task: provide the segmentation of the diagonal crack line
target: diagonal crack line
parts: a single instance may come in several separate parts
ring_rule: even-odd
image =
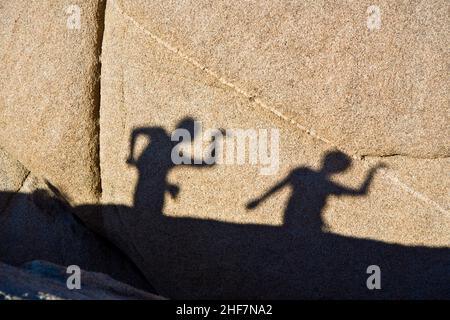
[[[360,158],[363,160],[371,158],[387,158],[402,157],[411,159],[426,160],[450,159],[450,156],[439,156],[441,155],[435,156],[414,156],[406,154],[401,153],[397,153],[377,154],[373,154],[370,153],[366,154],[360,155]]]
[[[93,117],[95,122],[96,130],[96,158],[95,169],[97,170],[96,174],[98,175],[95,187],[96,194],[99,200],[102,196],[102,179],[101,172],[100,149],[101,146],[100,141],[100,119],[101,97],[101,80],[102,66],[101,59],[103,40],[105,25],[106,0],[102,0],[98,2],[97,15],[97,20],[98,24],[96,44],[96,56],[98,57],[97,68],[95,76],[95,86],[93,96],[95,103],[95,107],[93,113]]]
[[[141,25],[132,17],[125,13],[114,0],[110,0],[114,7],[123,17],[129,21],[144,33],[150,37],[159,44],[166,48],[168,50],[180,56],[184,60],[205,72],[225,86],[230,88],[254,103],[255,104],[276,115],[283,120],[295,125],[297,127],[303,131],[319,140],[336,148],[343,150],[334,143],[327,139],[316,134],[316,130],[309,129],[292,118],[290,118],[278,110],[269,106],[252,94],[238,87],[207,67],[203,65],[193,58],[181,51],[180,49],[173,46],[145,28]]]
[[[202,64],[178,48],[172,45],[144,27],[132,17],[123,11],[115,0],[109,0],[113,7],[120,15],[153,40],[162,46],[180,57],[187,62],[206,73],[224,85],[253,102],[253,105],[256,105],[275,115],[316,139],[323,142],[331,147],[342,151],[350,155],[354,159],[358,161],[368,168],[371,168],[371,163],[360,156],[351,151],[347,150],[328,139],[318,135],[314,129],[306,127],[294,119],[287,116],[280,111],[265,104],[261,99],[238,87],[218,74]],[[433,207],[440,212],[450,216],[450,212],[444,208],[439,204],[425,195],[406,184],[385,169],[381,169],[382,176],[390,183],[404,190],[415,198],[420,200]]]

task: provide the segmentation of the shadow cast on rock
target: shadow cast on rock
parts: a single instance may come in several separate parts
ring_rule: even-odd
[[[143,127],[134,130],[131,137],[128,163],[138,169],[139,177],[132,207],[120,205],[86,205],[71,207],[64,202],[37,192],[31,195],[4,193],[0,196],[13,199],[9,207],[0,217],[0,252],[2,260],[15,264],[38,259],[65,265],[76,264],[87,270],[107,273],[134,286],[151,290],[150,283],[163,295],[172,298],[247,298],[268,299],[361,298],[366,299],[389,298],[450,298],[450,251],[448,247],[437,248],[399,245],[335,234],[328,232],[321,215],[329,196],[342,196],[363,197],[367,195],[372,179],[378,167],[371,169],[359,188],[350,188],[333,182],[330,176],[344,171],[351,166],[351,159],[342,152],[331,151],[324,157],[321,169],[315,170],[305,166],[294,169],[290,174],[259,197],[248,202],[247,209],[251,210],[287,186],[293,191],[284,211],[284,223],[280,226],[229,223],[212,220],[171,217],[163,213],[165,192],[176,198],[180,188],[167,182],[167,176],[175,166],[170,156],[175,144],[167,131],[160,127]],[[381,290],[369,290],[367,286],[367,268],[372,265],[380,266],[381,274]],[[98,241],[93,234],[76,221],[76,216],[119,247],[127,256],[114,249],[106,242]],[[151,142],[138,159],[134,159],[134,145],[138,135],[146,135]],[[184,118],[176,127],[195,138],[192,118]],[[196,168],[213,169],[214,163],[204,161],[185,161],[196,164]],[[129,261],[129,256],[140,271]]]

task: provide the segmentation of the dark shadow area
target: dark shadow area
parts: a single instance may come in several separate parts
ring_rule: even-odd
[[[128,163],[138,169],[139,177],[134,198],[134,207],[113,205],[95,206],[81,206],[70,209],[78,216],[87,216],[87,212],[101,214],[97,230],[113,241],[130,257],[161,295],[173,298],[242,298],[279,299],[317,298],[338,299],[352,298],[373,299],[385,298],[396,299],[450,298],[450,248],[416,247],[386,243],[379,241],[349,237],[331,233],[324,225],[321,214],[329,196],[366,196],[377,167],[368,172],[359,188],[353,189],[330,181],[330,175],[342,173],[351,166],[351,158],[340,152],[330,152],[324,157],[321,169],[315,170],[305,167],[298,167],[285,178],[257,199],[249,199],[248,211],[256,207],[285,187],[293,189],[285,209],[284,224],[280,227],[251,224],[237,224],[208,220],[168,217],[163,214],[164,196],[167,191],[175,199],[180,188],[167,182],[167,175],[174,166],[170,156],[174,145],[170,138],[170,133],[159,127],[135,129],[131,137],[131,149]],[[381,290],[369,290],[365,283],[369,276],[366,272],[369,265],[378,265],[381,270]],[[150,142],[138,159],[133,157],[135,141],[139,135],[149,136]],[[186,118],[176,127],[185,129],[195,136],[192,125],[194,119]],[[205,161],[195,166],[199,168],[214,168]],[[217,197],[221,197],[221,190],[217,189]]]
[[[6,200],[7,206],[0,208],[0,261],[18,267],[35,260],[47,261],[61,266],[78,265],[82,270],[105,273],[115,279],[141,289],[154,293],[155,291],[132,261],[118,248],[112,243],[98,234],[89,230],[77,216],[73,214],[74,210],[61,196],[56,188],[49,184],[47,189],[38,189],[32,193],[22,193],[0,192],[0,200]],[[91,209],[97,209],[95,205]]]

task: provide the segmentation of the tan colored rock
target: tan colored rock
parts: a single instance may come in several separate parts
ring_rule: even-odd
[[[298,96],[308,93],[312,99],[318,91],[311,84],[324,84],[320,76],[313,82],[284,70],[276,72],[275,54],[265,57],[251,52],[245,37],[270,34],[254,16],[265,10],[250,10],[251,2],[241,2],[234,7],[203,5],[204,13],[200,14],[200,4],[187,11],[182,3],[177,11],[172,4],[165,8],[146,4],[138,14],[141,2],[111,2],[107,4],[102,60],[100,156],[102,172],[103,232],[129,254],[161,294],[173,298],[224,298],[443,297],[448,295],[448,286],[442,283],[449,275],[450,216],[447,209],[428,196],[420,197],[415,191],[416,186],[400,180],[405,174],[393,168],[379,169],[380,161],[368,161],[334,152],[334,144],[311,133],[307,134],[301,125],[265,106],[270,93],[285,106],[291,106]],[[243,129],[279,129],[279,169],[272,175],[260,175],[261,165],[241,164],[206,166],[172,165],[170,135],[186,117],[201,121],[204,128]],[[342,123],[336,124],[335,137],[343,137],[357,154],[362,150],[386,151],[382,145],[412,153],[412,145],[392,142],[380,123],[374,127],[381,142],[373,141],[356,123],[371,118],[366,115],[351,120],[359,137],[352,141]],[[279,59],[296,66],[303,53],[301,45],[316,44],[312,8],[305,5],[303,27],[294,35],[301,36],[300,30],[309,31],[296,48],[278,49],[272,44],[266,47],[281,55]],[[428,128],[435,133],[432,140],[414,141],[422,154],[439,154],[445,147],[438,122]],[[199,54],[201,62],[190,58],[191,47],[176,49],[180,42],[190,40],[167,30],[174,23],[173,30],[192,30],[200,35],[194,49],[209,50]],[[375,293],[366,289],[366,268],[373,264],[381,266],[386,285]],[[292,76],[297,90],[300,82],[311,83],[287,102],[285,78],[276,78],[277,73]],[[267,18],[284,24],[292,11],[281,7],[276,12],[276,4],[267,2]],[[330,73],[337,77],[353,77],[349,62],[331,54],[329,59],[339,62],[342,69],[330,68]],[[327,5],[328,25],[345,24],[347,10],[333,11],[334,5]],[[260,81],[254,88],[269,88],[255,97],[248,93],[249,77],[256,76]],[[344,28],[342,36],[335,38],[345,57],[346,48],[353,51]],[[334,118],[325,112],[319,119],[305,118],[326,128]],[[338,166],[340,162],[348,163],[332,175],[325,168]],[[347,80],[335,80],[331,85],[347,87]],[[225,33],[219,30],[229,26],[243,28]],[[237,15],[238,10],[240,19],[228,21],[223,17]],[[218,35],[213,46],[208,41],[213,34]],[[297,30],[295,24],[278,30]],[[159,37],[161,29],[172,42]],[[328,105],[337,110],[349,104]],[[215,53],[226,59],[218,64]],[[130,158],[130,144],[137,146]],[[438,113],[447,107],[439,103]],[[178,12],[165,19],[172,9]],[[385,113],[395,112],[391,105]],[[275,187],[266,198],[262,195]],[[409,170],[418,169],[413,162]],[[351,11],[360,8],[353,4]],[[250,15],[246,20],[240,15]],[[222,78],[220,71],[228,74]],[[214,69],[216,61],[220,68]]]
[[[27,169],[22,166],[19,162],[11,158],[9,154],[0,148],[0,191],[5,192],[0,194],[0,214],[8,204],[12,193],[18,191],[21,187],[23,182],[29,173]]]
[[[0,77],[0,145],[33,172],[50,180],[76,203],[96,201],[99,191],[98,144],[98,132],[97,128],[99,99],[98,94],[99,55],[101,35],[103,2],[91,0],[76,1],[76,5],[71,1],[59,0],[50,2],[34,1],[5,1],[0,4],[0,67],[2,71]],[[76,21],[78,12],[80,17],[80,25]]]
[[[360,155],[381,155],[400,154],[418,157],[441,157],[450,155],[448,140],[450,107],[449,50],[450,4],[447,0],[395,1],[301,1],[213,1],[207,0],[193,1],[164,0],[146,1],[114,0],[115,4],[137,25],[210,72],[249,96],[256,96],[260,102],[254,107],[270,109],[283,115],[341,148]],[[368,28],[369,7],[375,4],[379,8],[381,17],[380,29]]]

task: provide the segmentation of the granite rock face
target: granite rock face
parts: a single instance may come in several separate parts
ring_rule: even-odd
[[[450,106],[449,52],[450,4],[445,0],[426,1],[377,1],[375,10],[373,1],[208,1],[146,1],[116,0],[117,6],[138,25],[188,58],[194,60],[201,66],[249,97],[257,97],[257,108],[267,108],[280,113],[339,147],[360,155],[383,155],[398,154],[416,157],[441,157],[450,155],[448,142]]]
[[[413,48],[417,20],[408,20],[402,9],[417,10],[418,4],[379,5],[388,8],[382,29],[372,34],[366,30],[366,6],[349,4],[342,8],[335,4],[303,6],[303,10],[292,10],[279,2],[266,2],[258,7],[254,3],[168,2],[111,1],[107,3],[102,58],[102,76],[100,122],[100,162],[102,171],[103,232],[130,254],[147,277],[163,295],[178,298],[235,297],[272,298],[343,298],[443,297],[449,294],[447,285],[435,285],[448,276],[450,233],[448,186],[442,175],[448,167],[446,135],[448,124],[448,93],[441,88],[449,84],[441,70],[446,63],[442,51],[449,38],[442,32],[447,20],[441,13],[449,4],[442,2],[433,2],[431,19],[443,18],[436,24],[426,23],[425,28],[437,28],[436,32],[420,32],[427,40],[418,48]],[[204,130],[214,128],[252,130],[277,129],[279,133],[279,164],[271,175],[261,175],[262,163],[252,164],[248,161],[211,165],[173,165],[171,158],[171,134],[192,120],[200,121]],[[364,285],[366,267],[379,264],[389,279],[390,287],[381,293],[371,293]],[[390,130],[394,115],[425,126],[426,135],[414,125]],[[411,112],[415,93],[422,97],[422,102],[437,99],[433,108]],[[420,62],[428,50],[440,58],[428,69]],[[396,27],[405,29],[397,43],[393,43]],[[392,153],[406,154],[396,160],[385,156]],[[435,81],[441,86],[414,88]],[[376,55],[368,54],[370,44],[375,46]],[[233,139],[231,135],[223,138],[224,144]],[[417,74],[424,74],[423,81],[416,79]],[[441,38],[436,45],[430,37]],[[394,282],[406,273],[404,281]]]
[[[11,158],[9,154],[2,149],[0,149],[0,191],[4,192],[0,199],[0,212],[2,212],[8,204],[14,192],[18,191],[21,187],[29,172],[21,163]],[[8,197],[5,191],[9,193]]]
[[[97,201],[99,194],[98,143],[98,118],[99,98],[98,94],[99,78],[99,52],[102,28],[103,1],[89,0],[78,1],[75,7],[71,1],[60,0],[56,1],[5,1],[0,4],[0,67],[2,71],[0,77],[0,145],[36,174],[51,180],[61,190],[69,196],[74,203]]]
[[[0,146],[13,157],[0,156],[0,186],[6,191],[0,196],[6,223],[1,224],[11,258],[17,235],[42,234],[54,226],[59,231],[38,242],[29,237],[23,244],[23,256],[13,264],[57,255],[68,250],[55,245],[57,239],[81,239],[81,243],[91,243],[90,236],[74,233],[60,219],[48,224],[47,210],[55,211],[54,198],[63,199],[72,214],[120,248],[145,275],[136,283],[151,283],[164,297],[181,298],[450,298],[450,269],[449,114],[449,2],[444,0],[422,1],[264,1],[171,1],[112,0],[101,2],[81,1],[81,29],[67,27],[67,1],[0,4],[1,43],[9,44],[0,48],[1,65],[6,71],[0,77]],[[175,132],[188,133],[195,142],[184,144],[183,164],[174,163]],[[102,261],[121,261],[116,257],[102,257],[95,244],[89,244],[89,254],[77,247],[58,264],[65,265],[75,252],[88,261],[91,253]],[[372,265],[381,267],[383,290],[367,290],[367,268]],[[25,254],[41,244],[42,257]],[[37,190],[50,188],[51,199]],[[33,231],[35,225],[45,225],[44,232]],[[205,135],[208,129],[215,130],[215,138]],[[101,52],[101,87],[98,87]]]

